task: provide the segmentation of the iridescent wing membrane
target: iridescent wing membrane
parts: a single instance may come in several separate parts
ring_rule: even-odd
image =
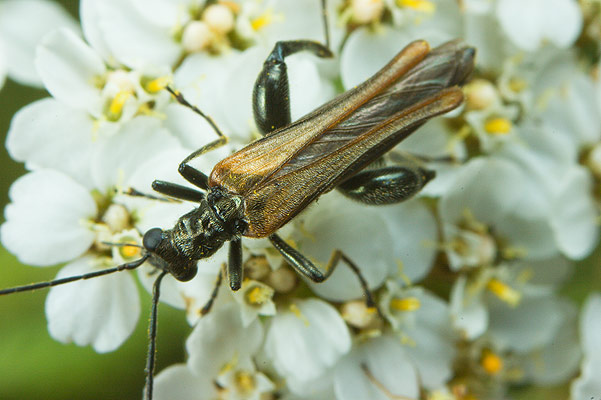
[[[431,118],[456,108],[463,101],[463,93],[457,86],[464,83],[473,69],[474,50],[458,41],[449,42],[431,51],[425,41],[416,41],[407,46],[386,66],[365,82],[339,96],[292,124],[270,134],[228,157],[215,166],[210,179],[210,186],[220,186],[231,192],[245,197],[245,214],[250,227],[244,236],[261,237],[270,235],[296,215],[319,196],[359,171],[390,149]]]

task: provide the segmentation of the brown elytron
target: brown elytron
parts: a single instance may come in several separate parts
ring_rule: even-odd
[[[472,71],[474,50],[457,41],[450,42],[431,51],[426,41],[416,41],[407,46],[387,65],[365,82],[328,102],[296,122],[271,133],[218,163],[210,174],[209,187],[221,187],[230,193],[244,198],[245,218],[248,225],[243,235],[250,237],[265,237],[275,232],[320,195],[334,188],[337,184],[356,173],[397,144],[430,118],[456,108],[463,100],[462,90],[456,85],[463,83]]]

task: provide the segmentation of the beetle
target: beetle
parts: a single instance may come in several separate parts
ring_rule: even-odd
[[[255,84],[253,102],[255,122],[263,137],[220,161],[208,176],[190,165],[192,160],[226,143],[227,139],[212,120],[191,104],[176,90],[168,88],[178,102],[191,108],[209,121],[219,138],[186,157],[179,165],[179,173],[199,190],[158,179],[151,184],[155,191],[174,198],[198,203],[198,207],[179,218],[172,229],[152,228],[142,236],[142,258],[116,267],[83,275],[2,290],[1,295],[53,286],[136,268],[148,261],[160,271],[154,284],[148,351],[146,397],[152,399],[157,311],[161,280],[168,273],[181,281],[190,281],[197,273],[197,261],[212,256],[229,240],[229,256],[226,269],[229,286],[234,291],[241,288],[243,277],[241,237],[267,238],[297,272],[315,282],[326,280],[340,261],[344,261],[357,275],[365,291],[368,303],[373,305],[369,290],[356,265],[341,250],[335,250],[324,272],[280,237],[276,232],[322,195],[334,189],[355,200],[371,205],[389,204],[403,201],[418,193],[435,174],[416,165],[379,166],[378,159],[431,118],[456,108],[463,102],[462,86],[473,70],[475,50],[458,41],[451,41],[432,50],[426,41],[415,41],[407,46],[376,74],[363,83],[331,100],[295,122],[291,122],[287,73],[285,57],[303,51],[308,51],[321,58],[333,57],[329,48],[317,42],[299,40],[278,42],[264,64]],[[209,309],[217,293],[216,289],[204,310]]]

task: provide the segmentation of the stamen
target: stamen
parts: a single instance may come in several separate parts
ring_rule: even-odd
[[[401,7],[411,8],[417,11],[426,13],[431,14],[436,10],[436,5],[432,1],[426,0],[397,0],[397,4]]]
[[[155,79],[148,81],[144,87],[147,92],[152,93],[157,93],[166,88],[171,82],[171,78],[166,76],[162,76],[164,77],[159,77]]]
[[[529,86],[527,81],[519,78],[513,78],[509,81],[508,86],[513,92],[518,93],[528,88],[528,86]]]
[[[482,356],[480,362],[483,369],[490,375],[495,375],[499,373],[503,368],[504,363],[501,357],[491,351],[491,350],[486,349],[482,352]]]
[[[487,284],[487,289],[497,296],[500,299],[504,301],[510,305],[514,307],[518,305],[521,299],[521,294],[517,291],[498,279],[494,278],[489,280]]]
[[[254,375],[246,371],[238,371],[235,376],[235,383],[239,393],[244,394],[249,394],[253,393],[256,387],[256,383],[254,377]]]
[[[273,11],[270,8],[263,13],[251,21],[251,26],[253,30],[258,31],[268,25],[272,23],[274,19]]]
[[[421,303],[419,299],[415,297],[407,297],[402,299],[398,298],[393,298],[390,303],[391,309],[398,311],[407,312],[416,311],[421,307]]]
[[[272,299],[274,293],[273,289],[267,286],[260,285],[256,285],[248,290],[246,294],[246,299],[248,304],[255,306],[259,306],[264,304],[268,302]]]
[[[109,119],[118,119],[120,116],[126,101],[131,97],[133,93],[128,90],[120,90],[115,96],[111,102],[109,106],[109,115],[110,113]]]
[[[502,135],[510,133],[512,129],[512,122],[506,118],[500,117],[495,118],[491,118],[485,123],[484,127],[487,133],[494,135]]]

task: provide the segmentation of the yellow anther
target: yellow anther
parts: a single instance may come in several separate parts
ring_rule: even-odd
[[[514,78],[509,81],[508,86],[513,93],[518,93],[523,91],[524,90],[528,87],[528,82],[525,80],[517,78]]]
[[[126,242],[134,245],[130,246],[124,246],[120,248],[120,252],[121,256],[125,259],[130,259],[137,258],[140,256],[141,250],[135,243],[131,242]]]
[[[419,309],[421,305],[421,303],[419,299],[415,297],[407,297],[402,299],[396,298],[392,299],[390,303],[390,307],[395,310],[400,311],[415,311]]]
[[[500,299],[504,301],[510,305],[514,307],[518,305],[521,299],[521,294],[516,290],[512,288],[503,282],[495,278],[492,279],[487,282],[487,289],[497,296]]]
[[[420,12],[429,13],[433,13],[436,9],[436,5],[432,1],[426,0],[397,0],[397,4],[402,7],[410,8]]]
[[[236,373],[235,381],[238,392],[246,394],[250,394],[254,391],[256,387],[256,383],[253,375],[248,372],[244,371],[240,371]]]
[[[262,286],[256,285],[252,289],[248,290],[246,294],[246,298],[249,304],[254,305],[261,305],[267,302],[272,298],[273,294],[273,289],[266,286]]]
[[[163,76],[149,81],[145,86],[145,90],[149,92],[150,93],[156,93],[166,88],[169,83],[171,83],[171,79],[167,76]]]
[[[480,361],[482,368],[490,375],[495,375],[499,373],[503,368],[503,361],[501,357],[489,350],[484,350]]]
[[[512,129],[512,122],[506,118],[496,117],[497,118],[492,118],[486,121],[484,127],[487,133],[495,135],[502,135],[510,133]]]
[[[117,93],[111,102],[109,108],[109,113],[113,116],[120,116],[124,105],[127,100],[132,96],[132,92],[128,90],[122,90]]]
[[[268,25],[272,23],[274,18],[273,12],[270,8],[263,13],[251,21],[251,26],[253,30],[258,31]]]

